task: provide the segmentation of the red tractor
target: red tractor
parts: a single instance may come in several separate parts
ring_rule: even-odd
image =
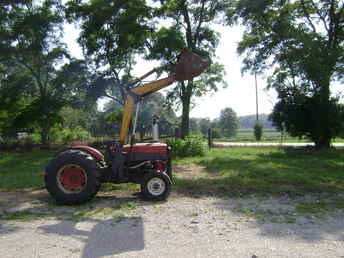
[[[174,72],[166,78],[140,85],[141,80],[158,71],[158,69],[154,69],[136,80],[131,84],[132,88],[128,88],[120,134],[118,141],[106,147],[105,157],[100,151],[88,146],[74,146],[58,154],[48,165],[45,172],[45,179],[46,189],[58,203],[71,205],[76,204],[80,204],[88,201],[96,195],[100,187],[101,183],[107,182],[118,183],[124,183],[133,182],[141,185],[141,192],[143,197],[148,200],[164,200],[169,196],[171,189],[171,179],[172,177],[170,148],[164,143],[140,143],[134,144],[132,139],[130,144],[125,144],[128,135],[129,127],[134,107],[142,98],[171,84],[176,81],[190,80],[203,72],[210,64],[198,56],[187,50],[183,50],[179,56]],[[137,115],[133,124],[133,136],[135,132]]]

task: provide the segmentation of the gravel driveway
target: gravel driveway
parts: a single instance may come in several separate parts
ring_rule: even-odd
[[[248,197],[244,199],[232,198],[195,198],[174,194],[167,202],[157,203],[149,203],[130,196],[116,196],[116,194],[100,193],[94,201],[78,207],[55,206],[45,190],[26,193],[0,193],[0,249],[2,258],[15,257],[176,257],[344,257],[344,229],[343,210],[320,216],[312,216],[295,213],[295,203],[311,197],[303,197],[298,200],[291,200],[286,197],[270,198]]]

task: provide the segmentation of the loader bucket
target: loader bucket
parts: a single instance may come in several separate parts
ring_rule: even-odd
[[[178,62],[176,65],[176,80],[178,81],[191,80],[195,77],[199,75],[209,66],[209,62],[203,59],[199,56],[186,49],[184,49],[181,53],[179,57]]]

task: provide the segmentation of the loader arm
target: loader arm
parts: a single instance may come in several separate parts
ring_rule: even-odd
[[[139,101],[145,96],[152,93],[157,91],[170,85],[176,81],[191,80],[200,74],[209,66],[209,62],[204,60],[198,56],[187,50],[183,50],[180,55],[178,62],[175,68],[175,73],[165,78],[144,84],[129,90],[126,99],[124,107],[122,122],[119,139],[118,140],[119,144],[124,144],[128,135],[129,127],[134,107],[135,104]],[[149,72],[140,78],[140,79],[145,77],[159,70],[158,69],[154,69],[150,72]]]
[[[135,98],[143,97],[146,95],[157,91],[172,84],[176,80],[176,76],[174,74],[163,79],[144,84],[131,90],[132,95],[128,94],[125,102],[123,115],[121,129],[119,139],[119,143],[124,144],[125,141],[127,137],[130,123],[134,107],[136,101]]]

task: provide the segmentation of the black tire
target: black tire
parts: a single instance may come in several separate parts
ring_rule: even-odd
[[[153,201],[157,201],[166,200],[168,197],[171,191],[172,184],[170,179],[168,175],[165,173],[153,171],[148,173],[143,177],[143,179],[141,185],[141,191],[142,197],[146,200]]]
[[[59,204],[73,205],[85,203],[93,198],[97,193],[100,187],[100,175],[97,163],[91,155],[78,150],[68,150],[61,153],[50,162],[47,167],[45,173],[45,179],[46,189]],[[82,173],[82,178],[84,181],[77,190],[66,187],[62,179],[66,169],[72,169],[77,170],[78,173]]]

